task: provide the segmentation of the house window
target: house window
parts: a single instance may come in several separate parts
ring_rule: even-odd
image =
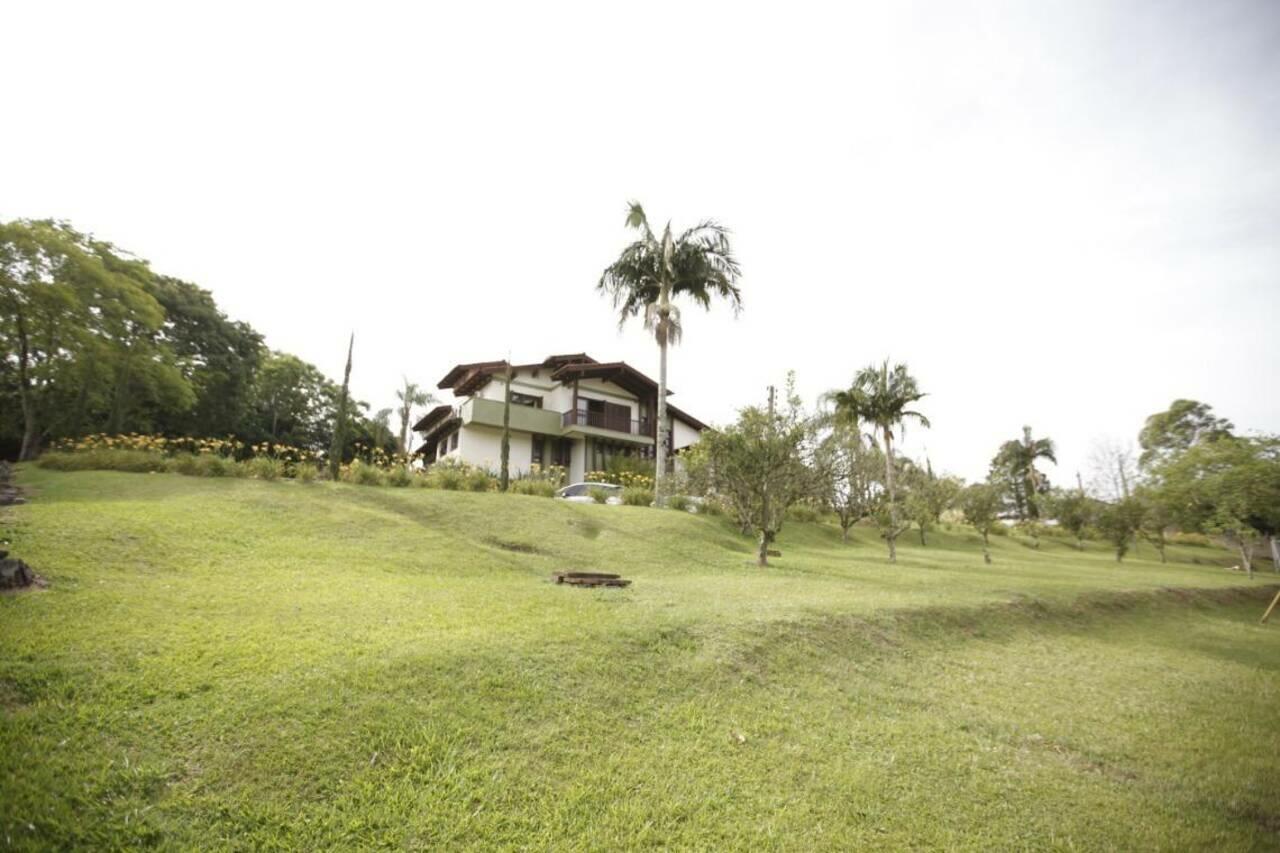
[[[554,444],[553,449],[553,464],[565,468],[569,468],[571,460],[572,440],[566,439],[557,439]]]
[[[545,439],[543,435],[534,434],[531,438],[531,464],[535,465],[542,466],[544,461],[544,455]]]
[[[538,408],[542,408],[542,397],[515,392],[511,393],[511,401],[513,405],[520,405]]]
[[[449,438],[449,452],[458,449],[459,437],[459,432],[455,431]]]

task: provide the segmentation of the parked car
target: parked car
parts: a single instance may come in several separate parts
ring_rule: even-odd
[[[594,503],[593,491],[604,491],[607,495],[606,504],[621,505],[623,501],[622,497],[623,487],[613,484],[593,482],[571,484],[562,488],[556,493],[556,497],[564,500],[581,503]]]

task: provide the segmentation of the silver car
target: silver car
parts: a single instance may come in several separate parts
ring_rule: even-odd
[[[614,484],[591,482],[586,482],[568,485],[557,491],[556,497],[568,501],[582,503],[596,503],[591,493],[598,490],[604,492],[608,495],[605,503],[612,505],[621,505],[623,501],[622,497],[623,487]]]

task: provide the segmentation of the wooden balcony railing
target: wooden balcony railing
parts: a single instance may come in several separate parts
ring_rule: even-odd
[[[586,426],[618,432],[654,437],[653,422],[648,419],[634,420],[629,417],[629,413],[625,414],[605,411],[592,411],[580,408],[562,413],[562,427],[579,426]]]

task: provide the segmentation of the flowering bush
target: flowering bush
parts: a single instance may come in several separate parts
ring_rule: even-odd
[[[587,472],[585,476],[586,482],[592,482],[607,483],[621,486],[625,488],[631,487],[652,490],[654,486],[653,477],[646,474],[626,470],[618,471],[612,471],[596,470]]]

